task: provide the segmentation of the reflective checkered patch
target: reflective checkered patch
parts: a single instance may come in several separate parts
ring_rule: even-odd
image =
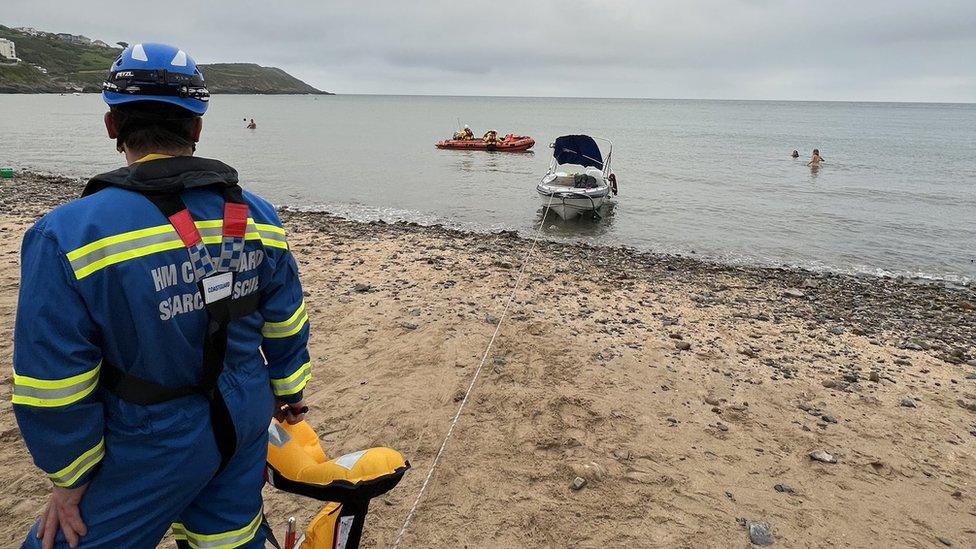
[[[217,272],[235,272],[239,270],[245,243],[244,237],[231,237],[225,236],[222,241],[221,246],[221,252],[217,267]]]
[[[199,242],[187,248],[189,255],[190,261],[194,269],[194,274],[197,282],[216,272],[213,262],[206,247],[202,242]]]

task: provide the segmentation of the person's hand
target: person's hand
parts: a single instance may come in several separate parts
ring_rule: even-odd
[[[276,403],[276,411],[274,415],[275,419],[286,422],[291,425],[297,424],[305,419],[305,415],[308,409],[304,399],[294,403],[284,403],[280,401]]]
[[[54,549],[58,530],[61,530],[69,544],[73,548],[77,547],[81,538],[87,534],[87,528],[80,515],[79,505],[88,486],[87,483],[72,489],[54,486],[50,499],[42,514],[36,537],[42,540],[42,549]]]

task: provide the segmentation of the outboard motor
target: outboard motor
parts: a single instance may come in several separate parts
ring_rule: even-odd
[[[359,546],[370,500],[387,492],[399,483],[410,465],[398,451],[384,447],[376,447],[347,454],[331,460],[325,455],[316,432],[304,421],[291,425],[274,419],[269,427],[269,438],[267,468],[267,482],[280,490],[328,502],[314,518],[292,549],[355,549]]]

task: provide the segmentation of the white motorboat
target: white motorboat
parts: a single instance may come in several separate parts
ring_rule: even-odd
[[[551,146],[553,150],[553,157],[548,171],[537,186],[537,191],[542,199],[543,205],[563,219],[573,219],[584,213],[591,212],[599,218],[599,210],[613,200],[617,192],[615,175],[610,171],[610,163],[612,152],[612,143],[605,139],[599,139],[606,144],[607,151],[605,157],[593,137],[582,135],[568,135],[557,138]]]

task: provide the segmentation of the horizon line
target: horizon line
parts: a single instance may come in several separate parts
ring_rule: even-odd
[[[345,93],[331,90],[327,93],[337,96],[366,96],[389,97],[434,97],[457,98],[500,98],[523,99],[593,99],[616,100],[665,101],[711,101],[734,102],[780,102],[803,103],[866,103],[889,104],[922,104],[955,105],[976,105],[976,101],[965,102],[959,101],[917,100],[850,99],[767,99],[745,98],[714,98],[674,97],[582,96],[510,95],[447,94],[429,93],[387,93],[357,92]],[[315,95],[313,94],[297,94],[301,95]]]

